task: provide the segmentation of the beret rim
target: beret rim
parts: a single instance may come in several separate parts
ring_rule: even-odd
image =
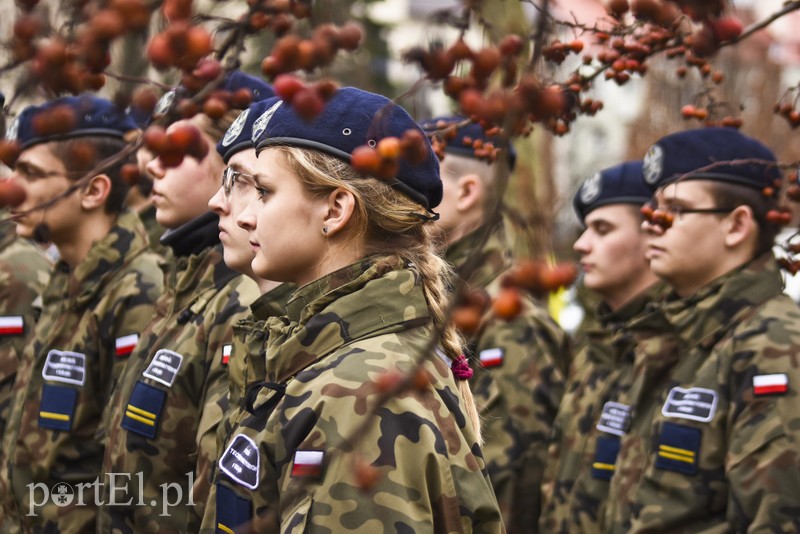
[[[611,198],[597,202],[592,203],[589,205],[576,206],[576,209],[583,220],[589,213],[590,213],[598,208],[610,205],[622,204],[629,205],[640,205],[649,201],[652,197],[643,197],[625,196],[623,197],[619,197]]]
[[[349,164],[353,162],[350,154],[318,142],[300,138],[288,137],[275,137],[264,139],[258,143],[256,149],[258,154],[265,148],[281,146],[291,146],[310,149],[319,151],[342,160]],[[404,194],[422,205],[426,210],[431,211],[427,197],[399,180],[395,179],[387,183]]]
[[[35,137],[20,145],[20,149],[24,150],[35,145],[58,141],[68,140],[83,137],[90,137],[94,136],[103,137],[112,137],[124,140],[125,134],[136,129],[136,127],[124,133],[118,130],[100,128],[98,129],[77,129],[61,134],[44,137]]]
[[[232,157],[237,153],[252,147],[252,143],[248,140],[244,140],[226,147],[225,152],[221,154],[223,161],[227,164]]]
[[[311,149],[320,151],[332,156],[343,160],[349,164],[352,162],[351,154],[345,152],[337,149],[326,144],[306,139],[293,137],[274,137],[261,140],[256,147],[257,152],[269,147],[276,146],[292,146]]]
[[[763,189],[764,184],[756,184],[746,178],[735,175],[724,173],[717,173],[704,172],[700,173],[691,173],[683,175],[677,174],[667,178],[662,178],[657,185],[658,189],[680,181],[701,180],[730,183],[749,187],[753,189],[759,190]]]

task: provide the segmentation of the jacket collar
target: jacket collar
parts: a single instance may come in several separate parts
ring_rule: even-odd
[[[330,274],[297,290],[288,304],[286,316],[268,318],[265,327],[268,332],[266,360],[267,379],[280,383],[287,380],[305,368],[344,345],[366,338],[388,333],[397,332],[428,323],[430,316],[421,281],[415,269],[396,256],[372,256]]]

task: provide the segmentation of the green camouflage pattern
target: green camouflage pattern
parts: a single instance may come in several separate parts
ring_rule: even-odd
[[[570,360],[569,338],[550,317],[545,309],[526,295],[522,312],[510,321],[500,318],[489,308],[482,318],[479,330],[467,339],[469,356],[474,375],[470,382],[483,424],[483,450],[490,478],[509,532],[535,532],[540,512],[540,491],[547,454],[547,443],[564,389],[565,375],[564,369]],[[499,294],[501,276],[512,267],[513,263],[502,222],[495,222],[459,240],[448,249],[446,258],[458,272],[463,269],[468,257],[480,246],[482,232],[489,231],[488,238],[479,252],[478,266],[467,278],[467,291],[484,291],[493,298]],[[481,364],[481,355],[489,355],[494,351],[502,351],[502,363],[490,367]]]
[[[600,533],[603,505],[608,496],[609,478],[613,476],[614,464],[597,465],[598,440],[618,440],[618,434],[612,429],[597,429],[606,403],[617,398],[629,388],[632,380],[634,353],[637,336],[643,335],[648,320],[637,320],[637,331],[631,331],[630,322],[646,313],[647,305],[664,293],[666,285],[657,283],[613,313],[606,304],[600,302],[594,315],[598,322],[584,332],[582,344],[577,345],[566,390],[553,426],[545,478],[542,490],[543,511],[540,521],[540,531],[551,533]]]
[[[427,303],[417,272],[396,256],[374,256],[340,270],[299,289],[288,304],[286,316],[267,319],[266,382],[253,403],[252,412],[233,431],[215,474],[216,519],[206,518],[203,526],[222,532],[352,532],[356,533],[389,532],[504,532],[501,519],[474,430],[461,407],[462,400],[448,363],[432,353],[419,366],[427,380],[389,398],[380,406],[381,384],[411,372],[429,344],[433,332]],[[247,480],[236,480],[224,468],[232,444],[250,439],[256,450],[245,450],[253,459]],[[302,468],[296,460],[309,451],[322,457],[317,467]],[[361,427],[370,416],[371,423]]]
[[[11,490],[4,498],[5,532],[35,531],[84,533],[94,531],[96,511],[94,488],[85,489],[83,506],[76,500],[68,506],[58,506],[52,501],[42,506],[33,506],[28,485],[41,483],[51,488],[58,482],[68,483],[76,492],[76,484],[90,484],[100,476],[103,453],[102,411],[106,405],[113,381],[127,361],[127,355],[118,356],[116,339],[140,332],[151,318],[155,302],[162,290],[162,279],[158,264],[159,258],[148,249],[146,232],[133,212],[122,212],[107,236],[92,246],[85,260],[71,270],[64,262],[57,263],[42,298],[42,311],[29,344],[25,349],[14,388],[14,400],[3,445],[7,455],[0,475]],[[83,362],[68,376],[69,381],[82,376],[83,384],[68,382],[54,371],[58,351],[68,351],[83,355]],[[63,423],[66,418],[69,429],[54,429],[46,425]],[[75,395],[74,409],[59,400]],[[48,378],[42,376],[46,367]]]
[[[148,236],[151,249],[157,253],[165,259],[172,258],[172,250],[167,246],[161,244],[160,239],[166,231],[164,227],[159,224],[156,218],[156,208],[153,204],[149,204],[143,210],[138,212],[138,215],[144,225]]]
[[[770,252],[710,283],[686,299],[668,298],[660,308],[664,322],[662,334],[637,343],[633,385],[621,399],[633,408],[629,431],[623,436],[614,476],[611,482],[604,523],[604,532],[797,532],[800,528],[800,400],[800,366],[797,359],[800,348],[800,308],[782,293],[782,279]],[[788,385],[785,392],[763,393],[755,388],[763,376],[785,378]]]
[[[0,436],[3,435],[8,416],[12,388],[22,352],[31,333],[35,322],[33,302],[44,290],[53,264],[40,247],[28,240],[16,237],[14,223],[2,223],[0,227],[0,318],[4,319],[21,318],[21,332],[16,332],[16,328],[0,328]],[[0,494],[6,490],[0,485]],[[0,450],[0,460],[3,454]],[[0,212],[1,217],[5,212]]]
[[[112,473],[131,474],[131,483],[123,482],[112,500],[110,484],[104,488],[104,505],[100,510],[98,524],[101,532],[197,532],[208,495],[212,465],[217,455],[217,427],[227,409],[227,366],[223,363],[224,351],[232,344],[233,325],[248,314],[247,306],[260,295],[255,282],[228,268],[223,261],[222,244],[217,244],[196,254],[174,258],[169,264],[163,264],[165,293],[157,302],[155,312],[113,393],[107,415],[109,431],[103,467],[106,478]],[[134,397],[137,391],[147,391],[147,403],[154,398],[162,403],[158,412],[144,413],[153,437],[144,435],[122,426],[142,419],[139,402]],[[160,365],[162,350],[172,351],[181,360],[170,380],[152,378]],[[176,501],[179,490],[181,497],[180,503],[166,510],[168,499]],[[165,496],[163,484],[175,491],[172,497]]]

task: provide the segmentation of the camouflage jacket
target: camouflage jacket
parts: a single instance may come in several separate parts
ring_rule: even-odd
[[[782,281],[771,252],[711,283],[686,299],[668,300],[663,304],[664,334],[637,344],[633,384],[621,402],[631,407],[628,430],[622,438],[614,476],[611,481],[604,525],[607,532],[797,532],[800,527],[800,421],[800,366],[796,365],[800,346],[800,309],[782,291]]]
[[[540,489],[547,452],[547,442],[564,388],[563,362],[569,361],[569,345],[567,337],[542,307],[526,296],[523,311],[510,321],[496,317],[490,308],[483,317],[478,332],[468,339],[471,364],[475,374],[470,384],[483,421],[484,453],[488,472],[501,509],[506,527],[510,533],[535,532],[539,515]],[[482,231],[491,232],[480,252],[481,256],[477,269],[467,275],[468,290],[485,290],[493,298],[499,293],[501,275],[512,267],[511,254],[506,244],[502,223],[495,223],[463,238],[448,249],[446,258],[458,272],[463,269],[468,257],[480,244]]]
[[[436,532],[502,532],[502,523],[473,428],[460,407],[462,401],[448,364],[435,355],[424,357],[417,386],[380,401],[387,384],[408,374],[430,344],[432,333],[428,307],[417,273],[397,257],[370,257],[298,289],[287,306],[287,316],[267,319],[266,382],[251,405],[251,412],[234,430],[219,461],[215,487],[217,515],[213,524],[218,532]]]
[[[0,474],[10,480],[10,492],[5,500],[5,513],[9,531],[16,531],[15,522],[21,522],[24,530],[40,530],[83,533],[95,529],[95,486],[84,487],[80,497],[78,484],[90,484],[100,477],[103,452],[102,410],[106,405],[114,377],[119,375],[142,329],[150,318],[162,287],[157,256],[148,250],[146,232],[135,214],[126,212],[119,215],[116,224],[104,238],[93,245],[84,261],[72,269],[64,262],[57,263],[42,297],[42,311],[29,344],[25,349],[14,388],[14,399],[4,444],[7,461]],[[76,497],[67,507],[47,498],[46,491],[58,483],[66,483]],[[34,493],[32,484],[39,485]]]
[[[170,259],[172,255],[171,249],[167,246],[161,244],[160,240],[165,232],[165,228],[158,223],[156,217],[156,209],[154,205],[150,204],[141,211],[137,213],[147,232],[151,249],[160,255],[165,259]]]
[[[33,302],[42,293],[49,277],[52,263],[40,248],[28,240],[16,237],[14,225],[10,223],[0,224],[0,438],[3,434],[8,416],[12,388],[25,342],[32,332],[35,321]],[[0,485],[0,493],[8,491]],[[0,460],[4,452],[0,450]]]
[[[604,303],[600,304],[594,316],[598,318],[598,325],[585,331],[583,345],[577,348],[566,390],[555,420],[548,453],[548,466],[542,491],[543,509],[539,531],[549,533],[600,532],[603,504],[608,495],[609,482],[614,473],[614,466],[620,438],[624,430],[617,425],[626,413],[626,407],[612,401],[629,388],[632,381],[635,339],[643,335],[649,321],[644,319],[637,321],[635,332],[630,327],[631,320],[645,313],[647,305],[665,290],[664,284],[658,283],[613,313]]]
[[[233,341],[228,362],[228,394],[220,399],[221,408],[224,413],[222,422],[217,426],[217,451],[222,450],[230,437],[232,431],[248,413],[248,401],[252,403],[253,397],[266,379],[265,362],[265,344],[266,340],[265,321],[270,317],[284,315],[285,306],[297,285],[289,283],[285,283],[262,295],[250,306],[252,316],[238,321],[233,330]],[[216,513],[215,500],[211,499],[206,502],[203,527],[206,528],[206,521],[209,521],[208,529],[213,530],[213,522]],[[247,394],[249,391],[253,392],[249,399]]]
[[[98,523],[100,532],[194,532],[198,530],[210,483],[211,465],[216,457],[216,431],[226,406],[220,399],[227,395],[227,370],[224,362],[231,348],[233,325],[247,314],[247,305],[258,297],[258,288],[253,281],[231,270],[223,263],[222,246],[218,241],[218,217],[205,214],[173,234],[175,258],[168,264],[163,264],[165,293],[157,302],[155,311],[113,392],[107,415],[109,431],[103,465],[105,480],[103,505],[99,512]],[[110,477],[117,477],[113,486]]]

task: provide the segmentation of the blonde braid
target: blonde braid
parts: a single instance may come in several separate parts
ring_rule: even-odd
[[[286,165],[295,172],[303,185],[312,195],[323,195],[340,186],[350,191],[357,199],[353,222],[360,230],[358,235],[365,238],[368,254],[396,254],[409,263],[414,265],[419,273],[434,325],[441,330],[440,345],[445,354],[452,359],[462,356],[464,351],[464,341],[447,315],[449,296],[446,283],[452,275],[451,266],[434,252],[434,243],[440,229],[418,215],[423,211],[419,204],[397,191],[384,181],[358,175],[349,164],[321,152],[295,147],[278,146],[269,148],[276,151]],[[473,424],[478,442],[482,443],[480,421],[473,395],[466,380],[456,380],[462,397],[466,416]]]

